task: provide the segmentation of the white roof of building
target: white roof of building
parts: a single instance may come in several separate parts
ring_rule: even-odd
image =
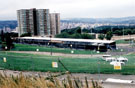
[[[50,40],[61,41],[68,41],[81,42],[88,42],[101,43],[113,43],[115,41],[103,40],[99,40],[85,39],[77,39],[63,38],[56,38],[42,37],[19,37],[19,39],[31,39],[44,40],[48,40],[52,39]]]

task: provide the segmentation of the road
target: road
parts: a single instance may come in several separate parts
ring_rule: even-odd
[[[128,84],[116,83],[104,83],[101,85],[105,88],[135,88],[135,84]]]

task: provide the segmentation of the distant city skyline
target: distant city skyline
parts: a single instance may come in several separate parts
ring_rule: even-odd
[[[17,20],[17,15],[16,10],[21,9],[35,8],[40,9],[51,9],[50,12],[56,12],[61,13],[61,19],[68,18],[105,18],[116,17],[120,17],[135,16],[135,0],[3,0],[5,1],[1,1],[0,12],[0,20]]]

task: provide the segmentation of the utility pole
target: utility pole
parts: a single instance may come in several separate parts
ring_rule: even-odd
[[[123,28],[123,40],[124,38],[124,26]]]
[[[100,59],[98,58],[97,57],[98,61],[97,59],[98,68],[98,72],[99,82],[100,80]],[[98,52],[99,54],[100,47],[98,43]]]
[[[112,28],[113,29],[111,25],[111,32],[113,31]]]
[[[98,58],[98,78],[100,82],[100,60]]]
[[[6,45],[5,47],[6,57],[7,55],[7,51],[8,47]]]
[[[91,35],[92,33],[92,27],[91,29]]]

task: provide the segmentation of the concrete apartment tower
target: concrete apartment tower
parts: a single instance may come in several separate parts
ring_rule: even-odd
[[[19,35],[20,36],[22,34],[31,32],[29,25],[29,10],[23,9],[22,10],[18,10],[17,13],[18,25],[19,31],[18,29]]]
[[[50,22],[49,13],[49,9],[38,9],[37,12],[37,24],[38,34],[39,36],[50,35]]]
[[[49,9],[37,9],[33,8],[35,9],[25,9],[17,10],[18,27],[19,29],[19,36],[25,33],[31,33],[33,37],[34,36],[46,36],[50,35],[50,22]]]
[[[50,16],[50,31],[51,35],[61,34],[60,33],[60,14],[58,13],[51,13]]]

